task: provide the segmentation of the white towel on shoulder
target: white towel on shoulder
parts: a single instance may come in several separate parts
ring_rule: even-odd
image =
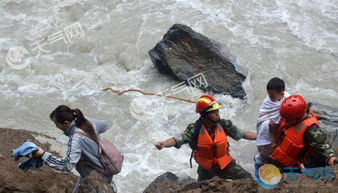
[[[279,101],[274,102],[272,101],[271,100],[269,96],[267,96],[264,100],[261,106],[259,114],[259,117],[257,121],[257,134],[256,145],[258,146],[271,144],[273,140],[273,136],[270,134],[269,129],[269,124],[270,120],[276,122],[274,123],[278,123],[280,120],[279,108],[284,98]],[[289,96],[289,94],[285,93],[284,97],[285,97]]]

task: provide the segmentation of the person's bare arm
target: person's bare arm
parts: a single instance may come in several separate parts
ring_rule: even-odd
[[[155,147],[159,150],[161,150],[163,148],[168,148],[172,147],[176,145],[176,141],[175,138],[170,138],[164,141],[161,141],[154,143]]]
[[[243,139],[252,140],[256,140],[256,138],[257,134],[255,132],[249,131],[247,131],[243,133]]]
[[[327,164],[332,167],[334,167],[337,163],[338,165],[338,159],[335,157],[331,157],[328,161],[328,163]]]

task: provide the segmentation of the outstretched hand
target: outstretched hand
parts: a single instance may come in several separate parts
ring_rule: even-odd
[[[163,149],[164,147],[164,142],[161,141],[159,142],[154,143],[154,146],[159,150]]]
[[[160,150],[164,148],[167,148],[172,147],[176,145],[176,140],[174,138],[170,138],[164,141],[155,142],[154,144],[157,149]]]
[[[41,158],[45,151],[41,148],[39,147],[40,148],[36,151],[32,152],[33,159],[34,158]]]
[[[335,157],[331,157],[328,161],[328,165],[334,167],[337,163],[338,165],[338,159]]]

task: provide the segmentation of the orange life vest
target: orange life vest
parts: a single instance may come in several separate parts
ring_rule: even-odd
[[[319,126],[317,116],[312,111],[312,116],[309,118],[304,120],[296,125],[286,129],[283,131],[283,128],[278,129],[279,132],[284,132],[285,136],[281,143],[276,148],[270,156],[273,160],[277,161],[283,165],[287,167],[291,167],[298,163],[299,164],[301,160],[300,159],[300,155],[301,151],[305,148],[305,144],[303,138],[305,133],[311,125],[315,124],[318,128]],[[281,126],[280,127],[284,127],[285,129],[285,124],[281,124]]]
[[[278,124],[279,124],[279,126],[275,132],[274,133],[274,142],[275,144],[279,144],[281,141],[281,139],[282,135],[286,128],[286,123],[285,119],[281,119]]]
[[[204,126],[203,124],[199,134],[197,144],[197,148],[194,153],[194,158],[197,163],[202,167],[207,170],[211,170],[213,167],[217,165],[220,169],[223,169],[231,162],[232,158],[229,154],[229,149],[228,145],[227,136],[223,128],[220,124],[217,124],[217,127],[215,129],[215,137],[213,141],[208,132]]]

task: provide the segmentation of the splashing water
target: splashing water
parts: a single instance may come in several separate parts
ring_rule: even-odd
[[[248,99],[244,101],[227,96],[215,95],[223,103],[222,117],[233,120],[234,124],[245,130],[254,130],[259,106],[266,94],[265,87],[268,80],[277,75],[285,80],[288,92],[305,94],[306,99],[324,104],[337,106],[338,54],[338,31],[337,0],[316,0],[312,1],[270,0],[239,1],[205,0],[188,1],[178,0],[119,0],[115,1],[99,0],[44,1],[40,0],[2,0],[0,4],[0,89],[0,115],[1,127],[7,127],[41,132],[58,138],[57,143],[65,143],[65,139],[49,119],[49,114],[57,105],[64,104],[79,108],[87,115],[107,120],[111,127],[105,135],[116,143],[126,157],[123,170],[114,180],[120,192],[141,192],[156,176],[168,170],[180,175],[189,175],[196,178],[196,165],[190,170],[189,163],[190,149],[186,146],[177,151],[175,148],[158,151],[152,146],[153,142],[164,139],[184,130],[188,124],[196,120],[199,116],[194,113],[194,106],[190,103],[131,93],[120,96],[107,92],[100,92],[100,88],[111,87],[120,89],[137,88],[153,92],[159,92],[179,83],[158,73],[154,68],[147,53],[162,37],[169,27],[176,23],[181,23],[189,26],[212,39],[221,47],[223,53],[234,62],[238,70],[247,76],[244,86]],[[252,158],[256,152],[254,143],[243,140],[237,142],[232,140],[231,149],[233,156],[249,171],[253,171]],[[67,27],[78,22],[83,32],[81,36],[71,39],[65,35]],[[7,64],[6,59],[16,62],[25,62],[29,64],[22,69],[17,71]],[[23,52],[19,55],[8,55],[8,50],[16,46],[24,48],[29,52]],[[177,95],[194,100],[202,92],[194,88],[195,96],[186,91]]]

